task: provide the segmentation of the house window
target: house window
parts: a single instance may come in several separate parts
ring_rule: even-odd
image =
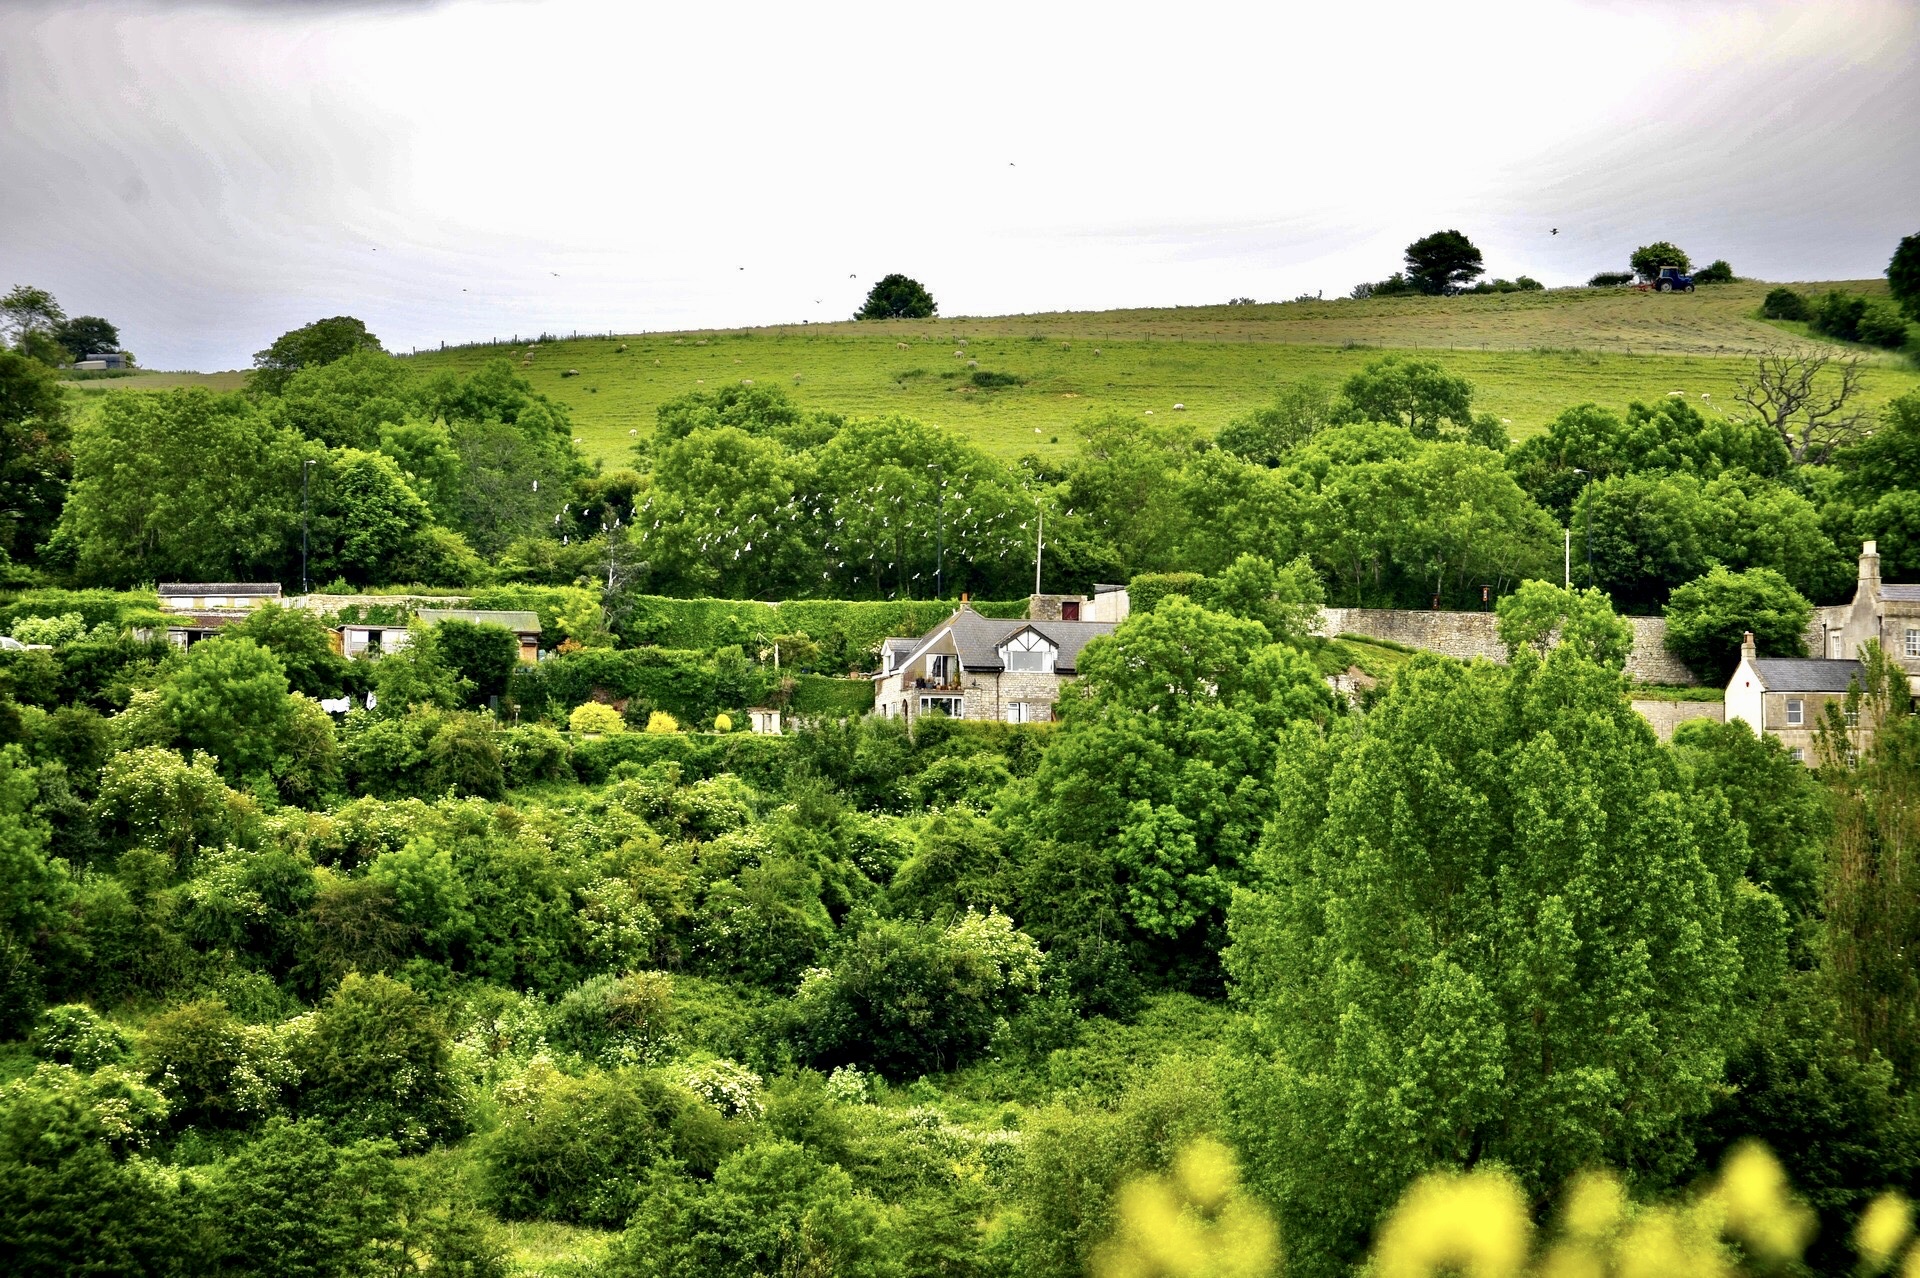
[[[1000,648],[1005,670],[1011,672],[1047,673],[1052,670],[1056,649],[1046,638],[1030,630],[1016,635]]]
[[[1045,702],[1011,702],[1006,707],[1006,722],[1016,724],[1025,724],[1047,722],[1050,718],[1050,708]]]
[[[1028,650],[1010,649],[1006,656],[1006,669],[1011,672],[1042,672],[1045,667],[1045,653],[1038,650]]]
[[[1791,726],[1802,726],[1804,722],[1804,702],[1800,699],[1788,699],[1785,704],[1786,725]]]
[[[943,685],[949,682],[949,678],[953,670],[953,656],[946,654],[937,654],[929,657],[928,662],[929,677],[939,684]]]
[[[1850,729],[1859,727],[1859,711],[1857,707],[1855,708],[1849,708],[1844,711],[1844,716],[1846,727]]]
[[[1830,659],[1842,659],[1844,651],[1844,635],[1839,631],[1830,631],[1828,635],[1828,655]]]
[[[1805,763],[1805,749],[1796,747],[1789,750],[1789,756],[1797,763]]]
[[[1907,627],[1904,633],[1904,656],[1911,658],[1920,658],[1920,628]]]
[[[934,697],[922,696],[920,700],[920,713],[937,712],[952,718],[962,718],[962,699],[955,697]]]

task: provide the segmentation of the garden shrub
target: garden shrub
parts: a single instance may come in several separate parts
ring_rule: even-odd
[[[588,701],[574,708],[568,718],[569,729],[575,733],[584,735],[620,733],[626,731],[626,724],[620,712],[607,703]]]
[[[1762,318],[1795,321],[1806,321],[1810,316],[1810,309],[1806,298],[1795,290],[1784,287],[1776,287],[1767,294],[1762,304],[1761,310]]]

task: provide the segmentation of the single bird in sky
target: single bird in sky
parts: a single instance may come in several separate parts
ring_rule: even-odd
[[[1556,227],[1551,229],[1551,235],[1557,236],[1558,232],[1558,228]]]

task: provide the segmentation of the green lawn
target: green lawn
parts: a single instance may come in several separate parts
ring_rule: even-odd
[[[1074,423],[1095,411],[1181,413],[1208,432],[1268,398],[1277,382],[1311,376],[1335,381],[1387,351],[1418,352],[1473,380],[1479,407],[1507,420],[1516,438],[1537,431],[1565,406],[1589,400],[1616,407],[1681,391],[1704,409],[1727,404],[1755,352],[1808,339],[1754,317],[1768,284],[1742,282],[1682,295],[1579,289],[1520,294],[1202,307],[788,327],[571,339],[536,345],[464,347],[415,355],[420,370],[471,369],[491,358],[508,357],[538,388],[572,407],[583,449],[610,464],[622,463],[635,436],[650,431],[658,404],[688,391],[745,380],[784,387],[803,405],[854,415],[902,413],[958,430],[1003,457],[1064,452]],[[1920,385],[1920,371],[1904,356],[1864,352],[1871,365],[1866,394],[1876,404]],[[75,384],[85,394],[179,384],[195,375],[161,375]],[[975,370],[1011,374],[1025,382],[1001,389],[978,389],[970,380]],[[1840,284],[1851,292],[1885,293],[1884,280]],[[236,374],[208,374],[209,384],[229,385]]]

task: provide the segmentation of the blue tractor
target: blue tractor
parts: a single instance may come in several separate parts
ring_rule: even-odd
[[[1672,266],[1664,266],[1659,269],[1659,273],[1653,285],[1655,291],[1660,292],[1682,291],[1691,292],[1695,291],[1695,282],[1691,275],[1682,272],[1680,268]]]

